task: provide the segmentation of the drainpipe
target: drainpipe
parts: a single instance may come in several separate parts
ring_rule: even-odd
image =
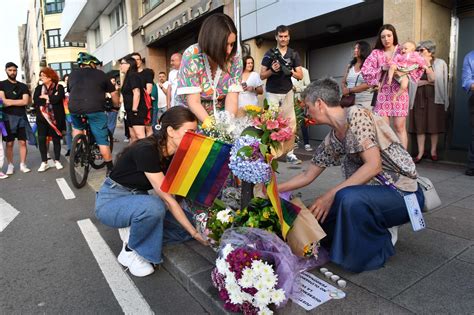
[[[234,0],[234,20],[237,31],[236,38],[237,43],[237,47],[238,51],[241,51],[241,37],[240,18],[240,0]]]

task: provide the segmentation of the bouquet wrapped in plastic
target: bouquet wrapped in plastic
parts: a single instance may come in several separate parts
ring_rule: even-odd
[[[297,292],[298,288],[297,278],[300,272],[317,267],[327,262],[327,254],[320,253],[319,258],[303,259],[294,255],[288,245],[275,234],[260,229],[250,228],[233,228],[225,231],[221,239],[220,256],[216,262],[216,267],[212,273],[213,284],[219,291],[220,298],[224,301],[226,309],[235,312],[241,312],[245,314],[255,314],[259,313],[268,314],[272,313],[269,306],[274,305],[278,308],[284,306],[290,297]]]

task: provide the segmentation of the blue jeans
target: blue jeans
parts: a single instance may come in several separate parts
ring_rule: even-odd
[[[128,247],[134,250],[151,263],[158,264],[162,262],[162,245],[165,243],[178,243],[191,239],[191,237],[174,218],[170,212],[166,210],[165,204],[158,196],[150,195],[145,191],[133,190],[125,187],[115,182],[111,178],[107,178],[97,194],[95,211],[96,215],[100,222],[108,226],[116,228],[121,228],[130,226],[130,235],[128,243]],[[192,216],[187,213],[188,217],[192,220]]]

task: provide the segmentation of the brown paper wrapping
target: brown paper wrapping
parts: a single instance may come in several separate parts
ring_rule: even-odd
[[[300,198],[296,198],[290,201],[295,204],[301,208],[301,210],[299,214],[295,220],[293,226],[287,235],[287,242],[291,249],[294,254],[298,256],[303,257],[304,249],[306,245],[313,243],[317,243],[326,236],[326,234],[319,224],[314,216],[303,203]]]

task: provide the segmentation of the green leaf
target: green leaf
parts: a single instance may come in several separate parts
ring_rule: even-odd
[[[273,159],[271,163],[271,166],[274,172],[275,170],[275,173],[278,169],[278,161],[275,159]]]
[[[245,146],[238,150],[237,155],[238,156],[243,157],[241,156],[250,157],[252,155],[253,151],[253,149],[249,146]]]
[[[265,131],[262,136],[261,141],[264,145],[265,144],[269,143],[270,137],[270,133],[269,131]]]
[[[260,151],[264,157],[267,154],[268,150],[268,145],[262,144],[260,144],[259,147]]]

